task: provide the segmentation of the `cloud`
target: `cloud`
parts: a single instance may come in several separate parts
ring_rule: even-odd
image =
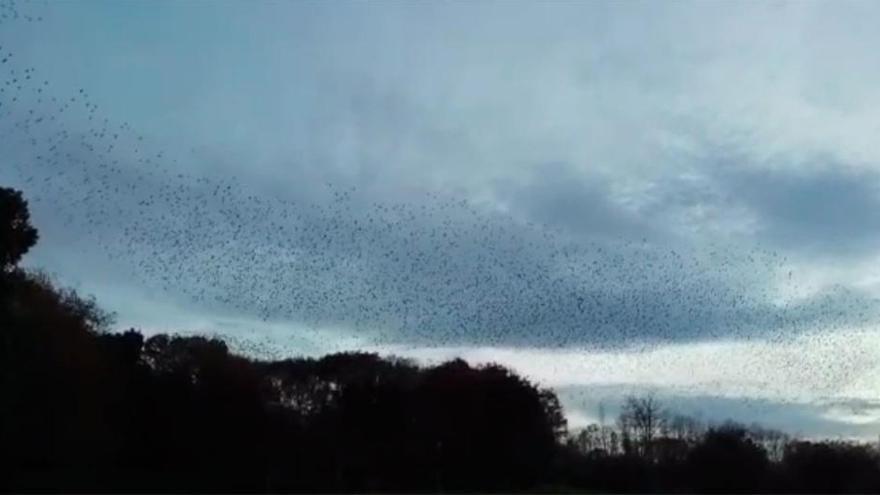
[[[54,176],[57,164],[38,160],[16,172],[25,175],[25,184],[41,183],[34,219],[50,218],[48,244],[35,252],[32,263],[47,263],[77,280],[96,276],[109,287],[134,280],[146,288],[192,304],[196,313],[238,314],[246,318],[289,322],[293,328],[338,328],[340,336],[358,334],[367,341],[449,344],[543,346],[591,345],[605,348],[682,341],[746,338],[776,339],[822,328],[828,330],[878,321],[880,304],[869,293],[844,287],[825,287],[800,300],[779,294],[778,283],[788,269],[779,255],[748,247],[689,244],[687,237],[651,228],[659,224],[628,209],[609,183],[580,176],[569,166],[552,165],[520,184],[503,184],[498,187],[499,206],[472,203],[449,193],[400,194],[389,199],[379,190],[342,180],[315,188],[320,172],[304,169],[304,182],[277,196],[230,179],[206,177],[158,164],[147,171],[125,162],[108,167],[106,157],[93,162],[89,153],[64,151],[78,148],[75,142],[57,148],[68,158],[63,177]],[[57,211],[78,211],[58,223]],[[72,248],[88,253],[71,256]]]
[[[820,255],[857,256],[875,252],[880,244],[880,218],[872,213],[880,209],[880,174],[873,171],[860,171],[833,163],[819,168],[809,167],[805,170],[757,170],[745,168],[720,174],[719,180],[726,184],[729,194],[752,211],[756,217],[759,231],[755,235],[788,250]]]
[[[747,150],[716,148],[704,143],[705,148],[682,155],[692,164],[686,172],[675,174],[650,182],[638,205],[640,216],[668,225],[680,234],[733,239],[744,239],[820,263],[832,259],[861,258],[875,254],[880,246],[880,219],[871,213],[880,207],[880,171],[839,162],[829,158],[814,156],[800,163],[795,157],[781,156],[770,162],[757,161]]]
[[[235,8],[208,14],[192,6],[151,10],[148,20],[113,10],[61,8],[41,37],[22,31],[8,35],[16,49],[52,77],[52,95],[66,101],[81,80],[118,128],[121,117],[135,119],[113,152],[89,152],[101,131],[87,110],[71,108],[54,126],[5,127],[4,150],[25,165],[2,175],[40,200],[34,205],[47,241],[30,259],[77,281],[101,272],[103,293],[112,294],[115,284],[128,283],[194,305],[194,312],[287,322],[294,327],[332,327],[384,342],[623,346],[738,338],[771,338],[874,321],[876,301],[867,289],[851,289],[852,278],[811,290],[808,298],[786,296],[788,253],[798,253],[803,263],[821,270],[822,256],[870,255],[875,240],[873,173],[800,165],[825,153],[842,163],[858,154],[858,125],[802,149],[798,146],[828,129],[817,125],[855,107],[820,99],[821,85],[803,92],[804,73],[833,85],[835,78],[816,67],[802,73],[801,39],[817,30],[846,48],[839,25],[819,25],[813,7],[796,5],[732,7],[722,16],[707,8],[641,4],[502,9],[498,5],[429,7],[382,6],[375,10],[346,5]],[[11,110],[17,119],[54,108],[30,93]],[[52,163],[36,161],[28,137],[65,151]],[[732,148],[748,159],[748,167],[727,166]],[[175,18],[162,33],[143,26]],[[812,126],[793,126],[790,115],[803,116]],[[86,53],[90,64],[78,64],[76,53]],[[90,18],[91,30],[71,21]],[[772,157],[793,165],[776,169]],[[780,22],[753,24],[755,16]],[[59,145],[57,130],[70,131]]]
[[[833,334],[819,332],[793,337],[777,342],[737,339],[713,341],[665,343],[645,348],[599,349],[586,346],[526,348],[512,346],[498,347],[392,345],[375,347],[383,352],[424,360],[440,360],[458,356],[475,363],[496,362],[509,366],[545,386],[556,387],[615,386],[622,395],[627,389],[640,390],[655,388],[679,395],[716,395],[730,398],[793,402],[857,400],[874,400],[872,388],[880,381],[880,369],[876,364],[880,348],[880,335],[872,328],[842,330]],[[812,364],[808,370],[802,366],[804,360]]]
[[[589,239],[638,240],[657,237],[658,232],[648,219],[640,217],[620,204],[614,194],[614,183],[599,175],[585,174],[570,164],[550,163],[532,168],[529,174],[517,183],[510,181],[499,181],[494,190],[495,198],[514,214],[539,224],[544,225]]]

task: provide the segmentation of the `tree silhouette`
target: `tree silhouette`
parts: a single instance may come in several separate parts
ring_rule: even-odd
[[[690,453],[688,457],[689,473],[694,487],[698,492],[751,493],[759,491],[765,486],[769,470],[769,462],[765,451],[748,437],[748,433],[742,426],[731,424],[708,430],[702,441]]]
[[[661,406],[658,400],[652,396],[642,397],[629,396],[625,399],[619,419],[620,424],[624,439],[627,444],[626,449],[646,458],[652,458],[654,440],[664,426],[664,417]]]
[[[30,223],[30,216],[27,201],[23,199],[21,192],[13,189],[0,187],[0,270],[6,272],[16,265],[24,254],[37,243],[38,235],[37,231]]]

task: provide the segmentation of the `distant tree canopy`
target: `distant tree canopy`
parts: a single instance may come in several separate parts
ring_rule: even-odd
[[[616,427],[595,424],[569,436],[558,397],[499,365],[473,366],[459,359],[426,368],[405,360],[355,352],[266,362],[234,354],[223,340],[198,336],[144,335],[135,330],[109,332],[110,316],[89,299],[55,286],[47,276],[15,267],[37,236],[28,222],[27,207],[18,192],[0,188],[4,198],[0,310],[0,491],[288,492],[403,492],[568,490],[622,492],[880,492],[880,464],[876,448],[862,444],[792,441],[778,432],[730,425],[708,428],[693,419],[667,412],[654,397],[627,399]]]

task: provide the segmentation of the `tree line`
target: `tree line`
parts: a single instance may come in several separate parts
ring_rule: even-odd
[[[473,366],[459,359],[428,367],[407,360],[364,353],[340,353],[320,357],[268,361],[237,355],[219,338],[159,334],[146,337],[136,330],[111,332],[112,318],[93,300],[55,285],[49,276],[17,265],[39,238],[30,221],[26,202],[19,191],[0,188],[0,466],[0,490],[20,492],[379,492],[568,491],[644,492],[880,492],[880,456],[874,445],[842,442],[806,442],[769,430],[730,424],[708,427],[688,417],[669,413],[652,397],[627,399],[614,425],[595,425],[569,433],[557,395],[496,364]]]
[[[611,492],[654,492],[677,493],[695,492],[732,493],[872,493],[880,489],[880,451],[875,444],[840,441],[808,441],[794,438],[783,432],[754,424],[746,426],[732,421],[711,425],[664,408],[654,397],[627,397],[614,424],[592,424],[568,436],[565,443],[569,458],[565,479],[568,485]]]

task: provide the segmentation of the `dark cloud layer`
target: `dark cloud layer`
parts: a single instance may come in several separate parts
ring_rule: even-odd
[[[845,255],[858,255],[875,252],[880,245],[880,206],[880,175],[872,171],[856,171],[841,164],[832,163],[816,168],[810,167],[805,170],[744,170],[722,174],[718,179],[725,183],[730,194],[754,211],[759,221],[761,238],[770,240],[785,248],[819,254]]]
[[[650,221],[624,209],[615,201],[611,191],[613,184],[603,177],[586,175],[570,164],[551,163],[534,167],[530,174],[518,183],[500,182],[495,189],[495,194],[517,214],[542,225],[550,226],[569,233],[594,239],[605,238],[609,240],[655,238],[659,233]]]
[[[637,221],[614,203],[602,187],[586,187],[560,170],[511,193],[520,195],[526,219],[476,206],[442,193],[391,202],[350,184],[332,183],[288,190],[286,197],[267,196],[229,179],[179,174],[147,146],[151,167],[94,156],[88,135],[79,135],[72,144],[58,145],[57,153],[67,158],[62,176],[52,159],[26,160],[16,177],[35,198],[36,218],[51,217],[56,211],[69,211],[64,227],[86,236],[121,275],[170,296],[187,300],[197,307],[310,326],[346,328],[376,342],[438,344],[500,344],[532,346],[591,345],[609,347],[724,338],[779,338],[809,330],[877,321],[877,301],[857,291],[833,288],[803,301],[774,302],[773,279],[786,268],[778,255],[755,249],[742,251],[717,245],[699,249],[669,240],[632,239]],[[570,224],[583,216],[582,228]]]
[[[780,158],[772,163],[757,161],[744,153],[709,147],[687,159],[694,164],[681,174],[657,180],[641,208],[641,214],[662,221],[688,220],[687,211],[699,208],[713,212],[717,221],[745,224],[739,230],[753,240],[778,250],[807,258],[842,260],[874,255],[880,247],[880,217],[874,214],[880,207],[880,174],[870,167],[853,165],[817,157],[806,162]]]

